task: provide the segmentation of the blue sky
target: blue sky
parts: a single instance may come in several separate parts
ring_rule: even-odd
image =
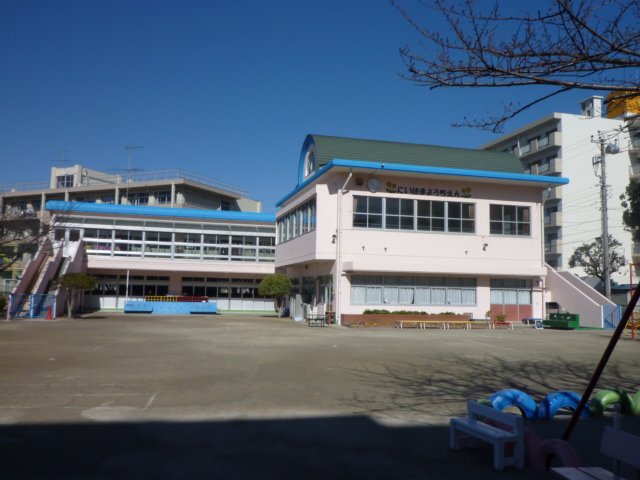
[[[60,166],[61,150],[70,162],[99,170],[127,168],[127,146],[144,146],[132,154],[132,168],[150,170],[178,168],[248,189],[250,198],[263,200],[265,212],[276,212],[275,203],[296,186],[297,161],[307,133],[474,148],[495,138],[495,134],[449,126],[466,116],[479,117],[490,111],[501,112],[500,104],[532,93],[518,89],[429,91],[400,78],[396,72],[403,69],[397,50],[407,43],[416,46],[420,38],[387,0],[191,0],[187,1],[149,0],[1,0],[0,5],[0,184],[49,179],[51,166]],[[593,92],[575,92],[537,107],[507,125],[509,131],[554,111],[579,113],[578,102]],[[420,21],[430,26],[435,20],[424,9],[414,9]]]

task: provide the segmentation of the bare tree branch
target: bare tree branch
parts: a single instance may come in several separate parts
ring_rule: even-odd
[[[462,0],[455,3],[451,0],[415,1],[441,17],[446,28],[432,30],[423,26],[399,4],[400,0],[388,0],[424,38],[419,50],[406,46],[400,49],[401,58],[408,73],[399,73],[403,78],[431,89],[455,87],[460,88],[485,87],[490,88],[540,85],[555,88],[553,93],[526,102],[522,105],[503,104],[503,113],[481,120],[465,121],[455,126],[470,126],[500,132],[508,120],[541,101],[562,93],[577,89],[619,92],[615,101],[640,95],[640,84],[636,72],[640,65],[640,3],[636,0],[614,0],[597,2],[593,0],[548,0],[547,10],[504,15],[498,2],[484,13],[478,0]],[[514,8],[505,2],[505,8]]]

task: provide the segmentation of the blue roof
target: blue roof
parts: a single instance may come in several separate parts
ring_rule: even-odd
[[[451,168],[373,162],[335,159],[328,163],[278,202],[275,206],[280,207],[285,202],[307,186],[311,184],[334,167],[343,167],[385,171],[392,172],[405,172],[449,176],[463,177],[481,179],[506,180],[516,183],[530,183],[539,184],[542,189],[548,186],[559,186],[568,184],[570,179],[559,177],[502,172]]]
[[[106,204],[75,202],[55,201],[46,201],[46,209],[53,211],[60,211],[72,213],[80,212],[123,215],[136,215],[156,217],[171,217],[201,219],[228,220],[275,223],[275,214],[268,213],[204,210],[161,207],[137,206],[128,205]]]

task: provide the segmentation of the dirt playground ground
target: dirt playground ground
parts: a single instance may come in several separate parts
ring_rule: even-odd
[[[582,393],[613,332],[538,330],[520,325],[512,330],[438,330],[318,327],[272,317],[211,315],[199,316],[128,315],[95,313],[70,320],[0,322],[0,478],[5,479],[344,479],[450,479],[454,478],[513,479],[555,478],[550,472],[508,469],[500,473],[493,471],[491,446],[452,452],[448,446],[448,419],[465,414],[466,401],[485,398],[502,389],[520,389],[539,401],[557,389]],[[597,388],[619,388],[634,394],[640,390],[640,342],[622,337]],[[584,464],[611,468],[611,461],[598,453],[602,429],[613,422],[608,414],[604,418],[580,420],[571,439]],[[526,424],[545,438],[560,438],[570,416],[563,414],[552,421]],[[621,428],[640,436],[640,419],[624,417]]]

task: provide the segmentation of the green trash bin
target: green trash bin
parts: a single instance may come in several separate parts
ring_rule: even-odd
[[[574,329],[579,327],[579,314],[559,313],[553,313],[549,315],[549,320],[546,320],[543,322],[544,326],[561,329]]]

